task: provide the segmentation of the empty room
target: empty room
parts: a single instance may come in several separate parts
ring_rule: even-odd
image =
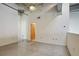
[[[79,40],[78,41],[79,37],[79,29],[78,25],[79,19],[78,21],[79,17],[78,18],[79,10],[79,4],[77,3],[0,3],[0,56],[78,56],[79,54],[79,48],[78,44]]]

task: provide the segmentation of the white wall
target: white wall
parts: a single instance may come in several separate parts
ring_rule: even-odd
[[[22,37],[22,39],[27,39],[27,26],[28,28],[27,23],[27,19],[28,21],[27,16],[23,15],[22,20],[21,22],[20,21],[20,15],[19,17],[18,12],[4,5],[0,4],[0,46],[1,46],[13,43],[18,42],[19,39],[18,35],[20,35],[22,33],[23,34],[19,37]],[[14,4],[9,4],[9,5],[18,9],[18,7]],[[19,31],[21,29],[22,29],[21,32],[20,34]],[[23,24],[19,24],[21,23],[22,23]],[[18,27],[20,26],[20,28]],[[22,27],[21,28],[21,26],[22,26]]]
[[[5,37],[10,36],[17,35],[18,27],[17,23],[18,21],[18,17],[17,12],[1,4],[0,5],[0,36],[2,37],[7,36]],[[1,32],[2,32],[2,33],[1,34]]]
[[[68,29],[69,19],[69,4],[65,4],[67,3],[63,4],[62,5],[62,15],[59,15],[58,17],[56,9],[54,7],[53,9],[48,11],[41,15],[39,16],[42,18],[38,19],[37,18],[36,19],[37,15],[40,15],[38,14],[42,12],[37,12],[30,15],[29,20],[30,18],[29,23],[29,31],[30,29],[30,25],[33,21],[34,22],[37,24],[36,27],[36,41],[41,42],[52,44],[65,45],[66,45],[66,33]],[[30,35],[30,30],[29,32],[29,37]],[[63,27],[66,26],[65,28]]]
[[[0,46],[5,45],[10,43],[15,42],[19,39],[17,39],[18,37],[18,20],[19,20],[17,12],[1,4],[0,5]]]
[[[74,33],[78,33],[79,35],[79,25],[78,27],[79,23],[79,12],[70,12],[70,23],[69,28],[69,32]]]

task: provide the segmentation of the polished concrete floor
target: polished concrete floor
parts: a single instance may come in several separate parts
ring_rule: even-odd
[[[67,48],[65,46],[55,45],[48,44],[44,43],[34,42],[24,41],[22,42],[16,43],[9,45],[0,47],[0,56],[69,56],[70,55]]]

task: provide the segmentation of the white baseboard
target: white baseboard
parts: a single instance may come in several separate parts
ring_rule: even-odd
[[[66,46],[66,42],[54,41],[55,40],[47,41],[43,39],[37,39],[34,41],[43,43],[52,44],[59,45]],[[29,38],[28,40],[30,40]]]

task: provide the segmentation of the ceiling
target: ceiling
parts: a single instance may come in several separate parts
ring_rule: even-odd
[[[57,12],[61,12],[62,8],[62,3],[16,3],[16,5],[20,8],[18,9],[23,9],[24,10],[26,14],[37,12],[42,13],[42,12],[46,12],[51,10],[56,9]],[[28,8],[31,6],[33,6],[37,9],[33,11],[32,11]]]
[[[28,7],[32,5],[35,6],[41,6],[45,3],[15,3],[20,6],[25,6],[26,7],[27,6]]]
[[[34,11],[40,10],[46,7],[50,7],[48,6],[55,4],[53,3],[16,3],[16,5],[20,7],[26,11],[30,11],[29,7],[32,6],[33,6],[37,9]]]

